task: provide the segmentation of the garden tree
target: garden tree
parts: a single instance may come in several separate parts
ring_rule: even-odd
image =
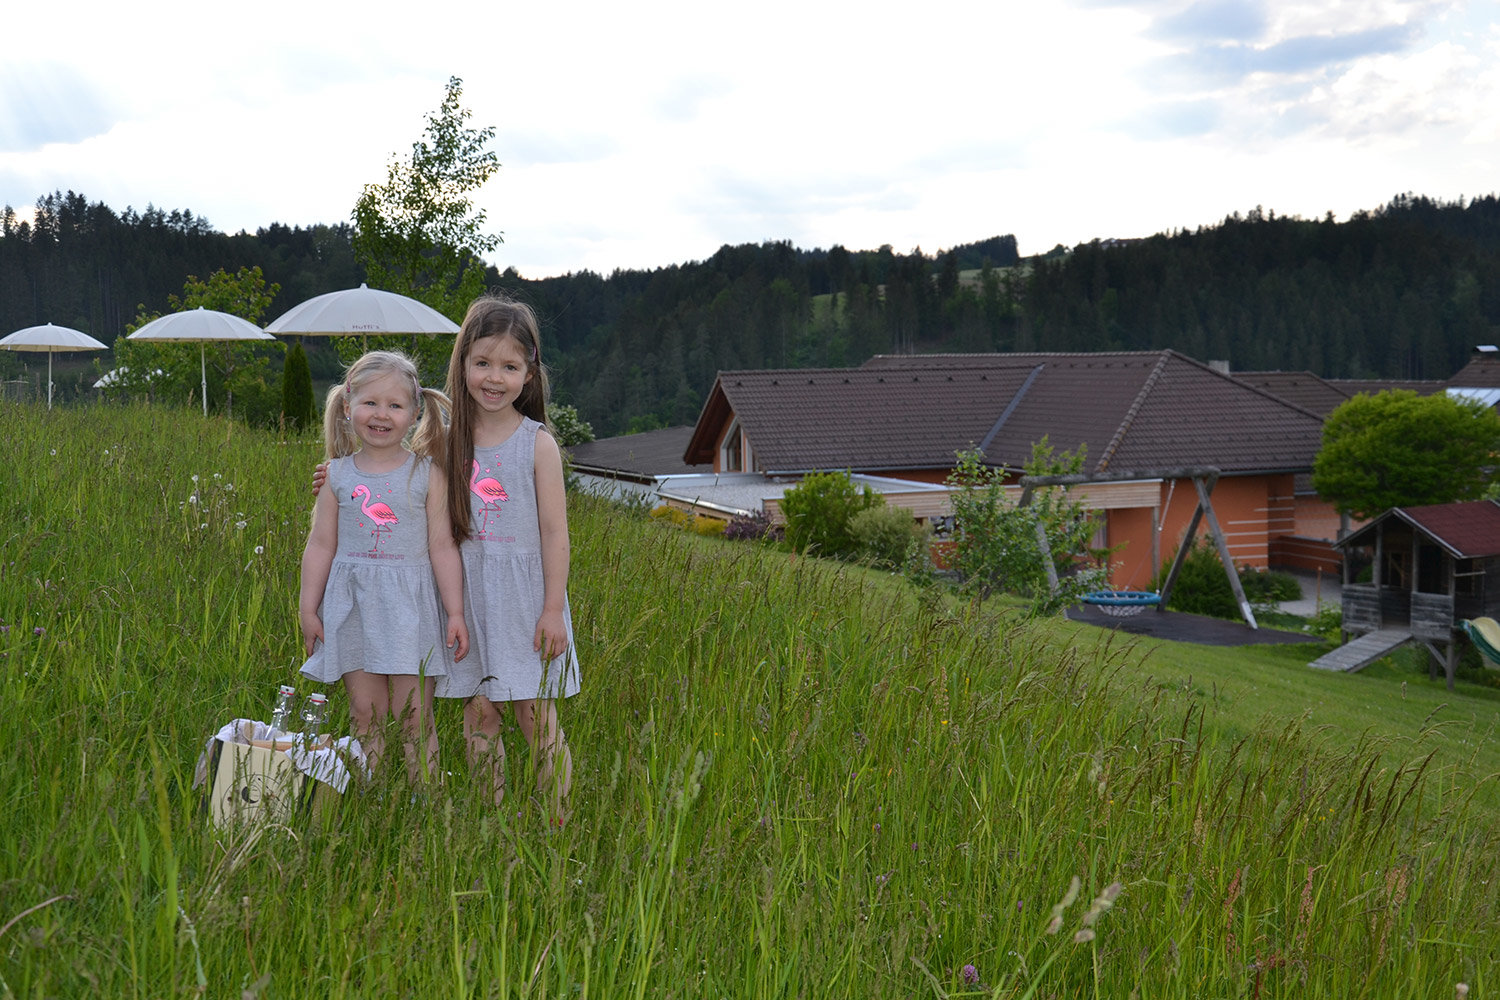
[[[1500,416],[1482,403],[1439,394],[1424,397],[1406,389],[1354,396],[1331,413],[1324,424],[1321,447],[1314,461],[1312,484],[1316,492],[1342,513],[1361,518],[1369,518],[1391,507],[1445,503],[1482,497],[1500,445]]]
[[[1102,583],[1103,571],[1089,564],[1087,548],[1096,526],[1082,506],[1058,486],[1035,489],[1030,505],[1019,508],[1005,493],[1006,470],[984,464],[981,451],[958,452],[958,462],[947,482],[958,489],[951,496],[954,523],[952,565],[959,574],[965,588],[981,601],[999,589],[1031,600],[1033,614],[1049,613],[1072,604]],[[1024,473],[1035,476],[1076,475],[1082,471],[1086,448],[1054,455],[1045,435],[1034,447]],[[1045,533],[1059,577],[1058,590],[1051,590],[1046,559],[1038,540],[1038,525]]]
[[[123,395],[153,395],[190,400],[199,389],[198,360],[201,349],[208,360],[209,408],[217,408],[222,397],[226,414],[232,418],[235,395],[241,396],[245,418],[257,423],[274,423],[280,410],[269,381],[270,353],[285,348],[279,341],[228,341],[200,344],[142,343],[119,338],[115,345],[117,368],[109,391]],[[267,283],[259,266],[243,267],[232,275],[219,268],[206,281],[189,274],[183,286],[183,295],[168,294],[168,313],[203,308],[235,315],[258,326],[281,286]],[[161,315],[141,308],[127,332],[132,332]]]
[[[484,290],[486,265],[481,256],[500,244],[501,235],[485,232],[486,212],[471,199],[500,166],[496,154],[486,148],[495,133],[494,127],[472,128],[467,123],[472,113],[461,105],[462,80],[451,76],[440,109],[427,115],[424,138],[413,143],[408,160],[392,158],[384,184],[367,184],[355,204],[353,247],[356,260],[364,267],[370,286],[416,298],[459,323],[470,302]],[[452,342],[446,338],[413,338],[405,343],[372,337],[369,346],[402,347],[417,356],[425,380],[443,371]],[[353,343],[339,346],[341,355],[357,349]]]
[[[582,419],[575,406],[564,404],[548,404],[547,409],[547,418],[559,446],[566,447],[595,440],[593,429],[590,424]]]
[[[282,377],[282,404],[281,413],[287,427],[298,432],[314,425],[314,397],[311,373],[306,353],[299,339],[287,352]]]
[[[780,505],[785,519],[785,538],[795,551],[837,558],[857,556],[860,545],[851,528],[851,521],[861,512],[883,504],[885,500],[866,485],[857,488],[848,472],[838,471],[827,473],[812,473],[805,476],[798,485],[785,491]]]

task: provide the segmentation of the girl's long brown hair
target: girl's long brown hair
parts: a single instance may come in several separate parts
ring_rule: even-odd
[[[546,369],[540,361],[540,336],[537,318],[530,306],[498,294],[478,298],[470,305],[455,341],[448,368],[446,387],[453,411],[445,465],[448,483],[448,507],[453,537],[457,543],[470,538],[471,510],[469,485],[474,461],[474,429],[478,406],[469,393],[466,382],[467,359],[476,342],[487,337],[508,336],[514,339],[525,359],[530,377],[514,405],[522,415],[547,425],[546,407],[549,391]]]

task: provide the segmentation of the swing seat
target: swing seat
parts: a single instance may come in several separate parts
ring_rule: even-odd
[[[1486,667],[1500,670],[1500,623],[1488,616],[1479,618],[1462,620],[1461,626],[1483,658]]]
[[[1159,593],[1147,591],[1117,590],[1090,591],[1082,598],[1085,603],[1099,607],[1105,614],[1117,617],[1126,617],[1138,614],[1147,607],[1159,605],[1161,598]],[[1496,632],[1500,632],[1499,625]]]

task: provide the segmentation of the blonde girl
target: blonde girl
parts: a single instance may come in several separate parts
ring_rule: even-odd
[[[464,617],[461,563],[449,521],[442,458],[445,442],[443,417],[449,401],[440,391],[420,388],[413,362],[399,352],[374,351],[362,355],[328,394],[324,418],[327,479],[315,502],[312,527],[303,555],[299,612],[307,659],[300,672],[324,684],[342,680],[349,698],[353,728],[373,768],[382,756],[385,721],[394,713],[401,721],[408,774],[414,781],[437,774],[437,739],[431,716],[435,679],[465,657],[470,639]]]

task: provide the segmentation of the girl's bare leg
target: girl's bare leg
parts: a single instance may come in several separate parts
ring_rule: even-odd
[[[483,695],[475,695],[466,702],[464,712],[464,729],[467,758],[472,772],[488,781],[493,790],[493,802],[498,806],[503,800],[505,789],[505,754],[500,732],[501,716],[496,706]]]
[[[344,674],[342,678],[349,700],[353,733],[359,740],[371,772],[378,773],[378,765],[384,751],[384,723],[390,712],[389,678],[384,675],[371,674],[361,670],[354,670]]]
[[[556,818],[561,818],[561,806],[571,789],[572,767],[571,753],[558,720],[555,701],[550,699],[512,701],[517,722],[534,755],[538,791],[546,797]]]
[[[392,711],[401,722],[408,776],[413,785],[419,784],[423,777],[435,778],[438,772],[438,742],[433,716],[433,700],[436,678],[398,675],[390,678]]]

